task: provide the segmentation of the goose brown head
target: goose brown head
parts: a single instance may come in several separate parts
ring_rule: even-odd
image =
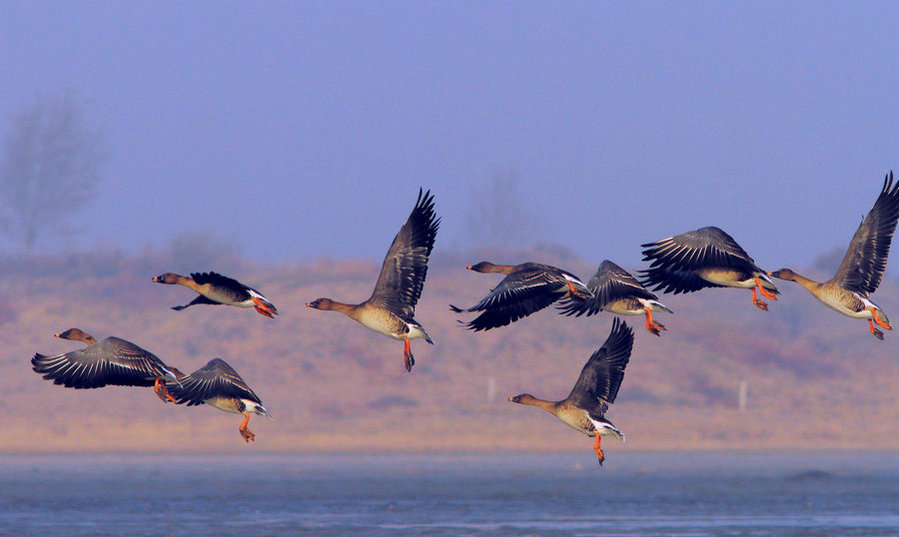
[[[78,328],[70,328],[60,333],[54,334],[57,338],[83,342],[86,344],[91,345],[97,342],[95,338],[89,334]]]
[[[778,270],[767,273],[770,276],[781,279],[791,281],[795,281],[797,274],[791,269],[787,268],[783,268]]]
[[[184,277],[174,273],[168,272],[151,278],[154,282],[164,284],[177,284]]]
[[[329,310],[333,309],[333,301],[328,298],[319,298],[306,303],[306,306],[310,308],[324,310]]]

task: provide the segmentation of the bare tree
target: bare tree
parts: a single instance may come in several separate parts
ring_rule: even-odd
[[[20,241],[29,253],[42,235],[61,232],[64,220],[80,209],[95,194],[105,156],[99,131],[90,127],[85,120],[82,108],[68,96],[52,98],[40,98],[35,104],[20,111],[12,117],[10,129],[3,141],[0,157],[0,202],[3,211],[0,217],[0,229],[3,233]]]
[[[469,232],[472,244],[478,247],[505,248],[516,248],[530,246],[533,241],[531,234],[533,226],[533,219],[522,204],[519,189],[521,177],[516,168],[509,168],[492,172],[489,181],[473,192],[469,215]]]

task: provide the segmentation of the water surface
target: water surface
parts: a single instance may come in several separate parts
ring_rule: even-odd
[[[607,463],[600,469],[591,453],[508,455],[201,455],[167,456],[143,455],[5,455],[0,458],[0,535],[61,535],[246,536],[250,535],[551,536],[623,535],[638,536],[899,535],[899,464],[895,453],[631,453],[609,450]]]

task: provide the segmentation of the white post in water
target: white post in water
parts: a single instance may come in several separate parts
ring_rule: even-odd
[[[496,393],[496,384],[495,377],[489,377],[487,384],[487,402],[491,403],[495,401]]]
[[[741,379],[739,384],[738,403],[738,407],[740,412],[744,412],[747,406],[748,388],[748,383],[745,379]]]

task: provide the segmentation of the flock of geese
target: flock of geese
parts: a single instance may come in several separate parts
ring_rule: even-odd
[[[665,326],[653,319],[653,312],[673,312],[651,291],[678,294],[714,287],[750,288],[754,305],[765,311],[769,305],[760,299],[778,300],[774,278],[798,283],[829,308],[847,316],[867,320],[870,333],[882,341],[884,334],[877,328],[892,329],[888,317],[870,298],[882,279],[899,213],[899,187],[890,171],[876,201],[859,226],[833,279],[819,283],[786,268],[766,273],[731,236],[717,227],[705,227],[642,245],[644,258],[650,265],[636,277],[606,259],[587,283],[567,270],[532,262],[510,265],[482,262],[466,267],[474,272],[503,274],[504,278],[483,298],[468,309],[449,305],[454,313],[477,313],[475,318],[462,324],[475,332],[503,327],[556,303],[561,314],[572,316],[591,315],[604,311],[619,315],[644,315],[646,330],[659,337]],[[271,417],[258,396],[231,366],[217,357],[187,376],[148,351],[124,339],[109,337],[101,341],[74,327],[55,336],[85,343],[86,348],[53,356],[35,354],[31,361],[34,371],[53,383],[76,389],[99,388],[107,385],[150,386],[163,402],[192,405],[208,404],[221,410],[245,415],[238,431],[247,443],[256,437],[247,428],[251,413]],[[420,190],[415,207],[390,245],[370,298],[355,305],[321,297],[305,304],[309,308],[341,312],[371,330],[404,342],[404,368],[410,372],[415,362],[410,343],[414,338],[434,343],[424,326],[414,318],[440,221],[435,212],[433,195]],[[508,398],[511,402],[540,407],[575,429],[594,438],[594,450],[601,465],[604,459],[600,438],[611,435],[623,440],[624,435],[604,416],[617,395],[632,350],[634,333],[626,323],[615,317],[608,339],[590,356],[567,398],[558,401],[544,400],[525,393]],[[201,304],[222,304],[252,309],[269,318],[278,314],[276,307],[260,292],[226,276],[211,272],[184,276],[168,272],[152,279],[157,283],[186,286],[199,294],[194,300],[174,311]]]

